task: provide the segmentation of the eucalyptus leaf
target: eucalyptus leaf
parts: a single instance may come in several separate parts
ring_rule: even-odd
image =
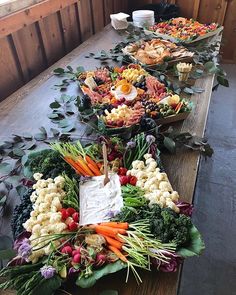
[[[54,69],[53,73],[56,75],[61,75],[65,73],[64,69],[62,68],[58,68]]]
[[[0,174],[7,174],[12,170],[12,166],[9,164],[11,163],[3,162],[1,163],[0,164]]]
[[[38,141],[44,141],[47,137],[47,135],[43,133],[38,133],[34,135],[34,138]]]
[[[229,82],[225,77],[221,76],[217,76],[217,80],[220,85],[227,87],[229,87]]]
[[[166,137],[165,135],[164,139],[163,144],[164,142],[164,145],[166,148],[167,149],[172,153],[175,153],[176,149],[176,145],[174,141],[174,140],[169,137]]]
[[[49,106],[50,108],[55,109],[60,108],[61,107],[60,103],[59,103],[56,101],[52,102]]]
[[[192,86],[191,89],[196,93],[201,93],[205,91],[203,88]]]
[[[59,118],[58,114],[54,113],[50,113],[52,114],[48,114],[48,118],[51,119],[58,119]]]
[[[14,148],[13,150],[13,154],[18,157],[22,157],[25,153],[23,149],[19,148]]]
[[[186,87],[182,90],[186,93],[189,94],[193,94],[194,93],[193,89],[189,88],[190,87]]]
[[[29,133],[23,133],[22,137],[23,135],[23,139],[24,138],[28,140],[32,139],[34,137]]]

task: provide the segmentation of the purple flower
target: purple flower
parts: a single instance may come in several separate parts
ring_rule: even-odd
[[[26,231],[25,231],[21,233],[17,238],[14,243],[14,250],[18,251],[18,249],[25,240],[29,240],[28,239],[30,236],[32,234]]]
[[[41,274],[45,279],[49,279],[51,278],[55,275],[56,271],[57,270],[53,267],[49,265],[45,265],[41,268],[40,269]]]
[[[128,149],[132,149],[135,148],[136,144],[134,141],[129,141],[126,145],[127,150]]]
[[[193,205],[186,202],[177,202],[176,204],[177,206],[180,210],[180,214],[183,214],[187,216],[191,217],[193,212]]]
[[[18,255],[25,259],[27,259],[32,252],[32,248],[30,244],[29,245],[29,240],[26,238],[25,238],[21,241],[20,245],[16,246],[17,248],[18,246],[17,252],[18,250]],[[14,246],[15,248],[15,245]]]
[[[153,135],[147,135],[146,138],[147,143],[150,145],[155,142],[156,139],[155,138]]]
[[[105,215],[110,218],[114,218],[116,215],[120,213],[120,211],[118,210],[112,210],[114,211],[111,210]]]
[[[80,269],[75,269],[74,267],[70,267],[68,273],[69,276],[72,276],[79,273],[80,271]]]

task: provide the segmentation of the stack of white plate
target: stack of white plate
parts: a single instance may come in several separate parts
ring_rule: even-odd
[[[133,21],[134,26],[140,27],[145,28],[143,27],[153,26],[155,22],[154,13],[154,11],[150,10],[136,10],[138,11],[133,11],[132,15]]]

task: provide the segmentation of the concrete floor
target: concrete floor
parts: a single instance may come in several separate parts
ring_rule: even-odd
[[[236,65],[225,65],[224,68],[227,72],[230,83],[230,88],[220,87],[217,92],[214,92],[212,97],[206,130],[206,136],[214,149],[214,154],[212,158],[207,160],[201,160],[194,198],[195,210],[193,217],[194,222],[202,233],[206,245],[206,249],[202,257],[189,259],[184,263],[181,282],[178,295],[236,295]]]

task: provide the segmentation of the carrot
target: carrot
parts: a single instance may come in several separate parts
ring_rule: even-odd
[[[108,248],[113,252],[114,252],[119,259],[126,263],[128,262],[127,258],[124,256],[120,250],[114,247],[109,245]]]
[[[105,223],[100,223],[100,225],[105,226],[107,226],[119,229],[123,229],[127,230],[129,228],[129,224],[126,222],[103,222]]]
[[[103,165],[103,163],[102,162],[98,162],[97,165],[100,170]]]
[[[116,248],[121,250],[123,245],[124,244],[108,236],[103,236],[106,240],[108,244]]]
[[[101,230],[104,231],[108,233],[108,235],[112,234],[113,235],[121,234],[125,235],[126,234],[126,230],[117,228],[113,228],[108,226],[98,225],[96,225],[95,228],[96,232],[97,230]]]
[[[95,166],[89,163],[87,164],[90,169],[94,174],[96,176],[100,176],[101,174],[100,170],[98,168],[94,167]]]
[[[64,159],[67,163],[73,167],[78,174],[85,176],[86,174],[86,173],[81,167],[81,166],[72,159],[68,157],[65,157]]]
[[[97,163],[91,159],[87,154],[85,157],[86,162],[92,165],[96,168],[98,169]]]
[[[78,163],[86,173],[86,176],[94,176],[93,172],[92,172],[86,164],[84,160],[80,157],[80,159],[79,157],[76,163]]]

